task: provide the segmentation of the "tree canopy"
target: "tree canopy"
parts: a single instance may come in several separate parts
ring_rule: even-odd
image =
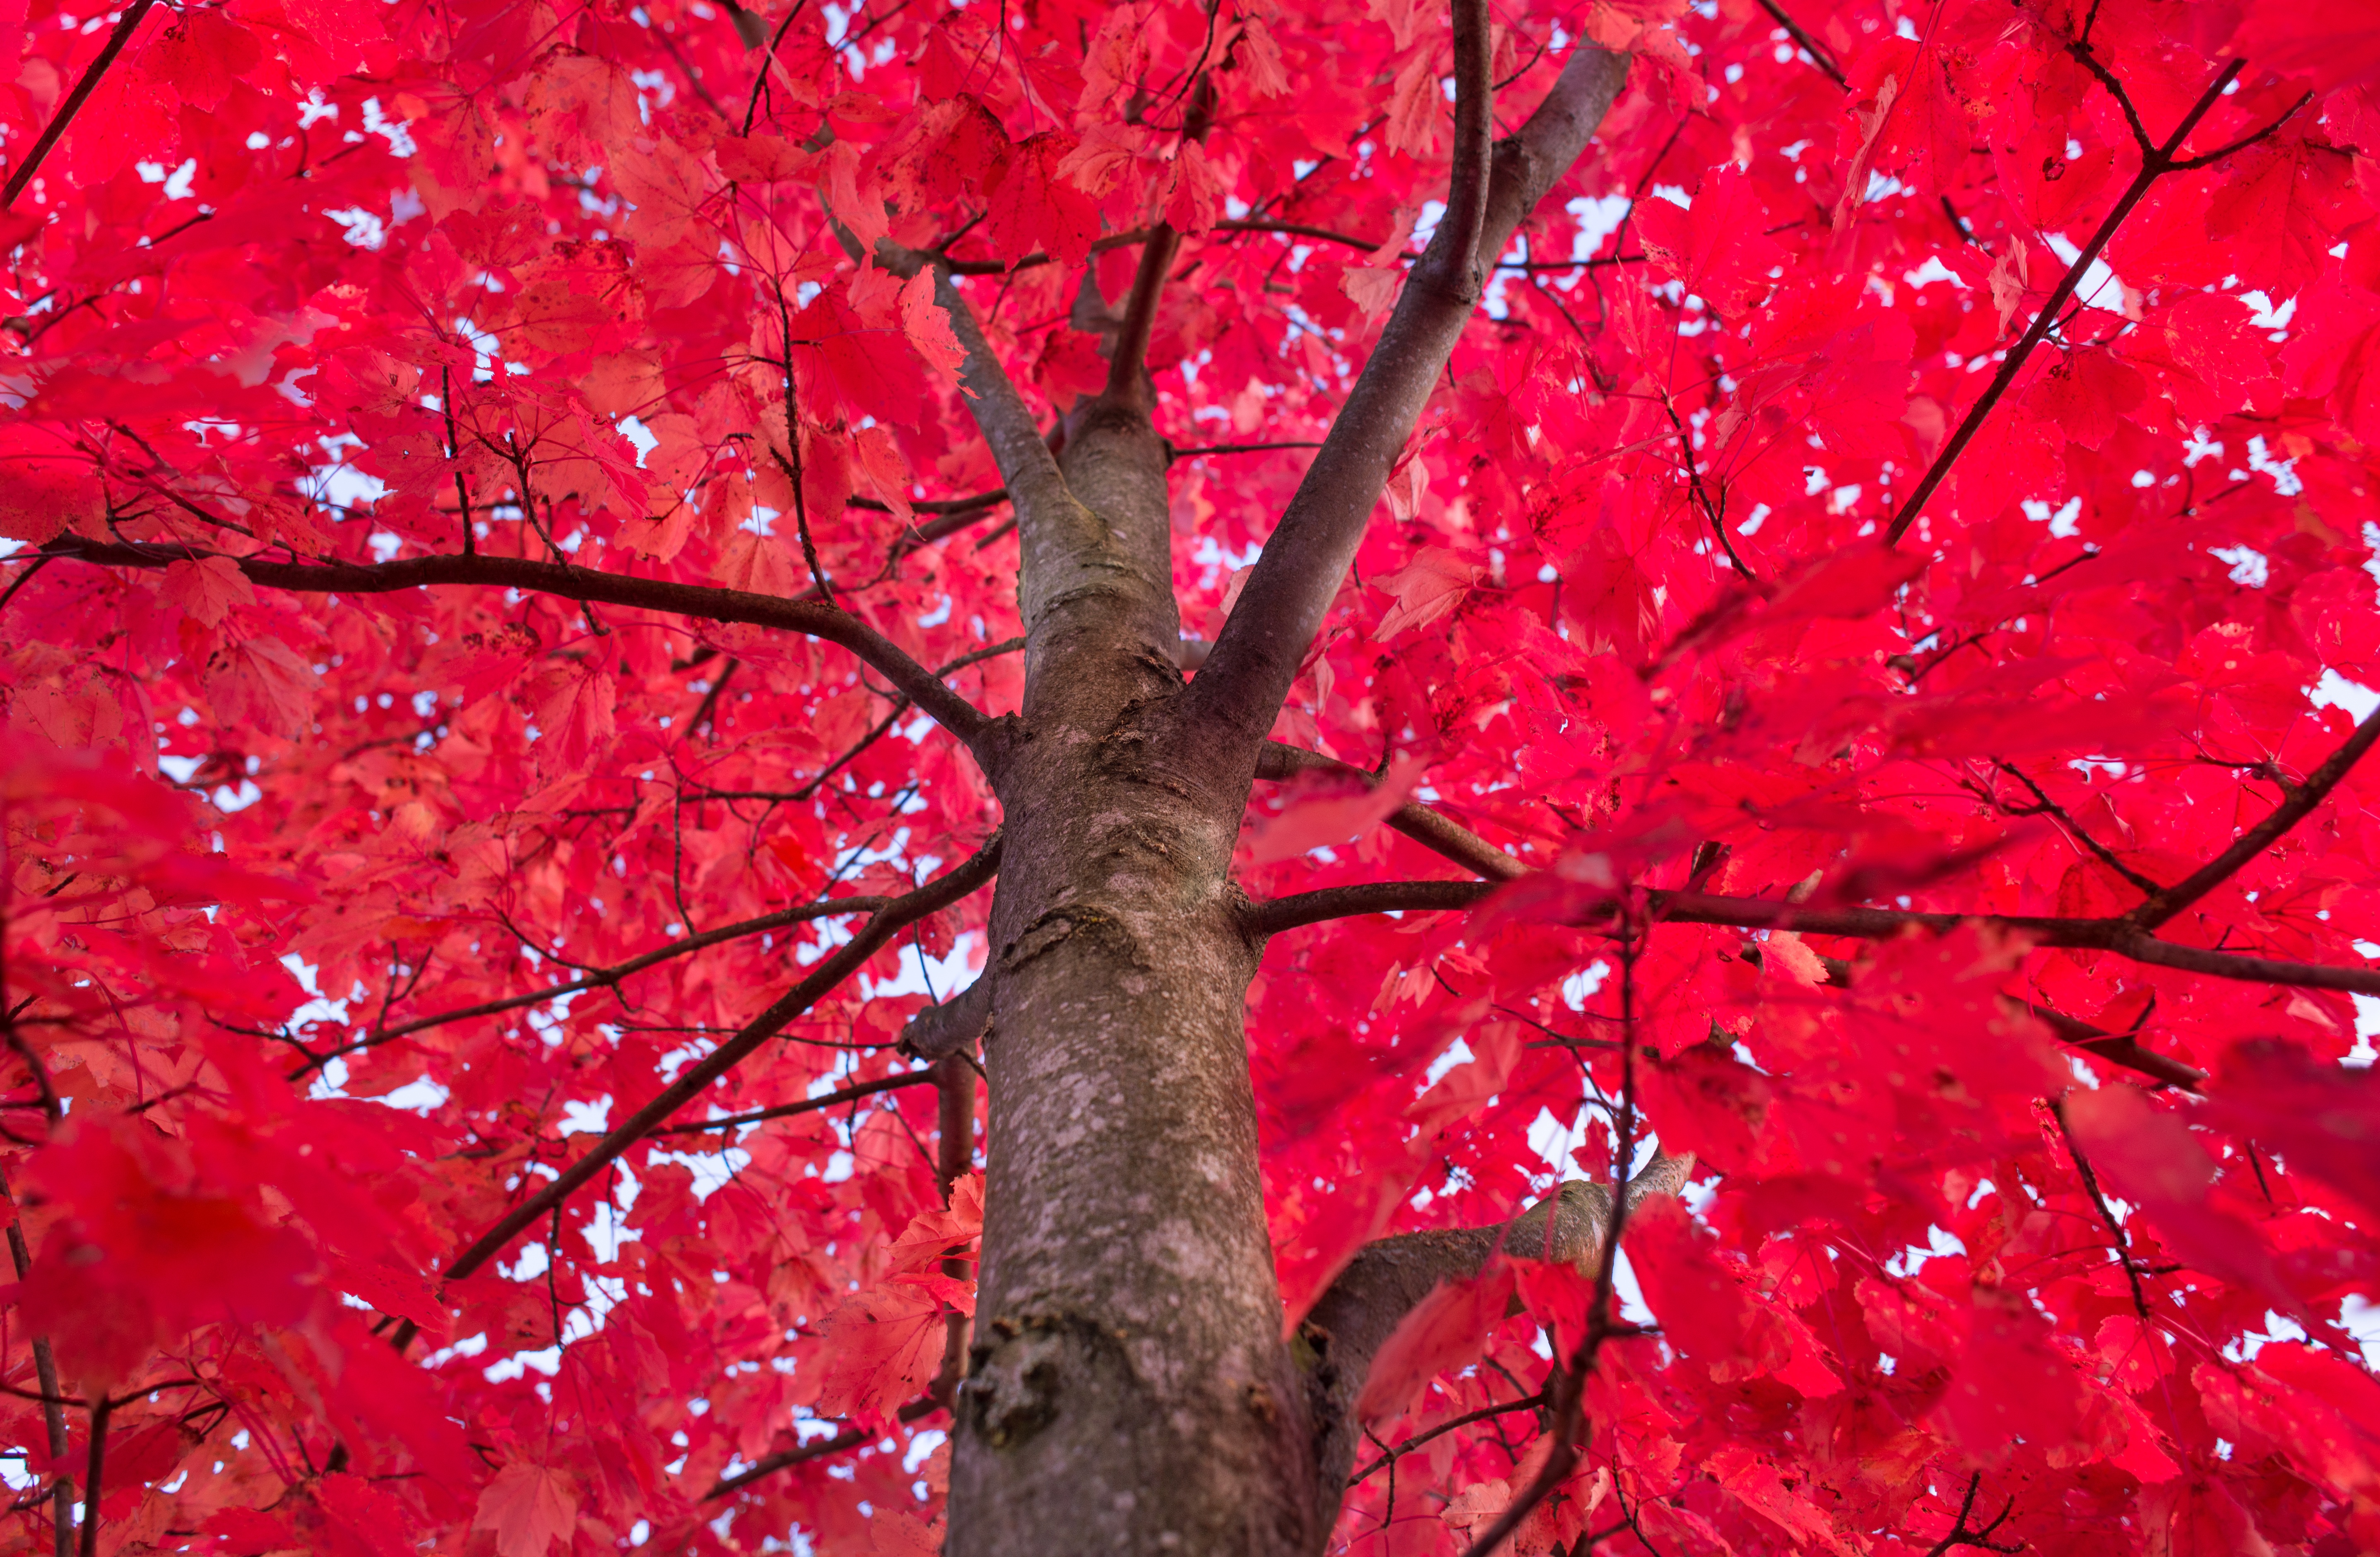
[[[1180,1508],[1262,1531],[1228,1550],[1411,1553],[2340,1553],[2378,1549],[2380,1101],[2356,1001],[2380,993],[2380,10],[2278,0],[971,1],[646,0],[139,0],[100,14],[0,4],[0,1150],[15,1284],[0,1299],[6,1551],[407,1554],[1049,1551],[1166,1549]],[[1205,1479],[1108,1480],[1175,1431]]]

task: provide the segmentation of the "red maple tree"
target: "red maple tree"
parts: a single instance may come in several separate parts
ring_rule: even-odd
[[[1062,1553],[2344,1553],[2380,1550],[2380,1393],[2362,1348],[2380,1286],[2380,1101],[2353,997],[2380,994],[2380,10],[2368,0],[136,0],[99,16],[0,5],[0,1153],[15,1282],[0,1303],[7,1551],[106,1554]]]

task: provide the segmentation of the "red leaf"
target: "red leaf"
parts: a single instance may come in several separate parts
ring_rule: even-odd
[[[1470,1363],[1480,1355],[1496,1326],[1503,1320],[1513,1293],[1513,1269],[1499,1260],[1476,1277],[1442,1283],[1404,1316],[1378,1352],[1354,1405],[1355,1416],[1366,1424],[1378,1425],[1408,1412],[1430,1379]]]

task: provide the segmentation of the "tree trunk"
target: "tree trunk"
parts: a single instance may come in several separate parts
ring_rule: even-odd
[[[1311,1550],[1309,1472],[1264,1216],[1243,1002],[1258,959],[1229,870],[1255,762],[1219,782],[1208,763],[1184,760],[1172,715],[1180,701],[1161,446],[1139,407],[1101,399],[1075,417],[1063,468],[1084,506],[1071,515],[1026,517],[1027,678],[1025,709],[997,766],[1007,846],[991,918],[993,1023],[985,1049],[990,1097],[985,1260],[952,1470],[953,1556],[1058,1551],[1290,1553]]]
[[[933,1047],[971,1037],[989,998],[986,1222],[969,1376],[958,1392],[946,1550],[955,1557],[1041,1557],[1055,1551],[1303,1554],[1326,1540],[1353,1439],[1342,1417],[1372,1352],[1428,1282],[1385,1283],[1361,1316],[1331,1310],[1349,1335],[1326,1370],[1314,1345],[1287,1346],[1264,1208],[1244,1005],[1265,931],[1231,876],[1232,856],[1268,729],[1401,449],[1480,294],[1486,264],[1579,152],[1625,75],[1625,60],[1582,47],[1536,116],[1489,158],[1485,4],[1457,4],[1458,150],[1449,218],[1415,270],[1373,359],[1196,682],[1184,682],[1170,549],[1165,456],[1140,359],[1176,241],[1162,226],[1146,241],[1104,392],[1075,409],[1055,458],[946,274],[937,291],[968,355],[963,376],[1018,513],[1026,672],[1024,709],[977,743],[1004,811],[1003,861],[991,916],[988,993],[918,1028]],[[1439,1273],[1477,1264],[1494,1240],[1470,1239]]]

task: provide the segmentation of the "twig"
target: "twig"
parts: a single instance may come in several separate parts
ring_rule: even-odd
[[[1968,1526],[1980,1486],[1981,1471],[1973,1473],[1957,1519],[1950,1532],[1928,1551],[1927,1557],[1944,1557],[1953,1547],[1973,1546],[2001,1553],[2016,1553],[2025,1549],[2022,1540],[2007,1545],[1996,1543],[1989,1539],[2012,1514],[2014,1499],[2012,1494],[2000,1513],[1980,1530],[1971,1530]]]
[[[1791,17],[1776,0],[1759,0],[1761,6],[1791,37],[1817,67],[1840,87],[1848,90],[1847,78],[1828,49]]]
[[[2061,1100],[2048,1105],[2077,1171],[2112,1241],[2113,1250],[2126,1275],[2137,1317],[2144,1329],[2155,1325],[2136,1263],[2130,1253],[2128,1235],[2107,1202],[2090,1162],[2070,1132]],[[1959,1524],[1963,1527],[1966,1514],[1962,1512]],[[1937,1552],[1947,1549],[1947,1545],[1936,1549]],[[1971,1506],[1973,1494],[1972,1489],[1969,1497]]]
[[[934,1082],[935,1075],[929,1070],[901,1074],[855,1085],[795,1103],[784,1104],[721,1118],[660,1127],[648,1132],[653,1137],[680,1134],[710,1132],[736,1128],[745,1125],[821,1111],[873,1094]]]
[[[1447,1433],[1485,1419],[1524,1409],[1535,1409],[1546,1403],[1547,1394],[1542,1391],[1517,1400],[1488,1405],[1447,1420],[1392,1447],[1385,1447],[1382,1454],[1369,1465],[1355,1471],[1350,1478],[1348,1486],[1354,1486],[1402,1456]]]
[[[0,211],[10,207],[98,85],[102,77],[121,53],[155,0],[136,0],[123,13],[103,47],[0,191]]]

